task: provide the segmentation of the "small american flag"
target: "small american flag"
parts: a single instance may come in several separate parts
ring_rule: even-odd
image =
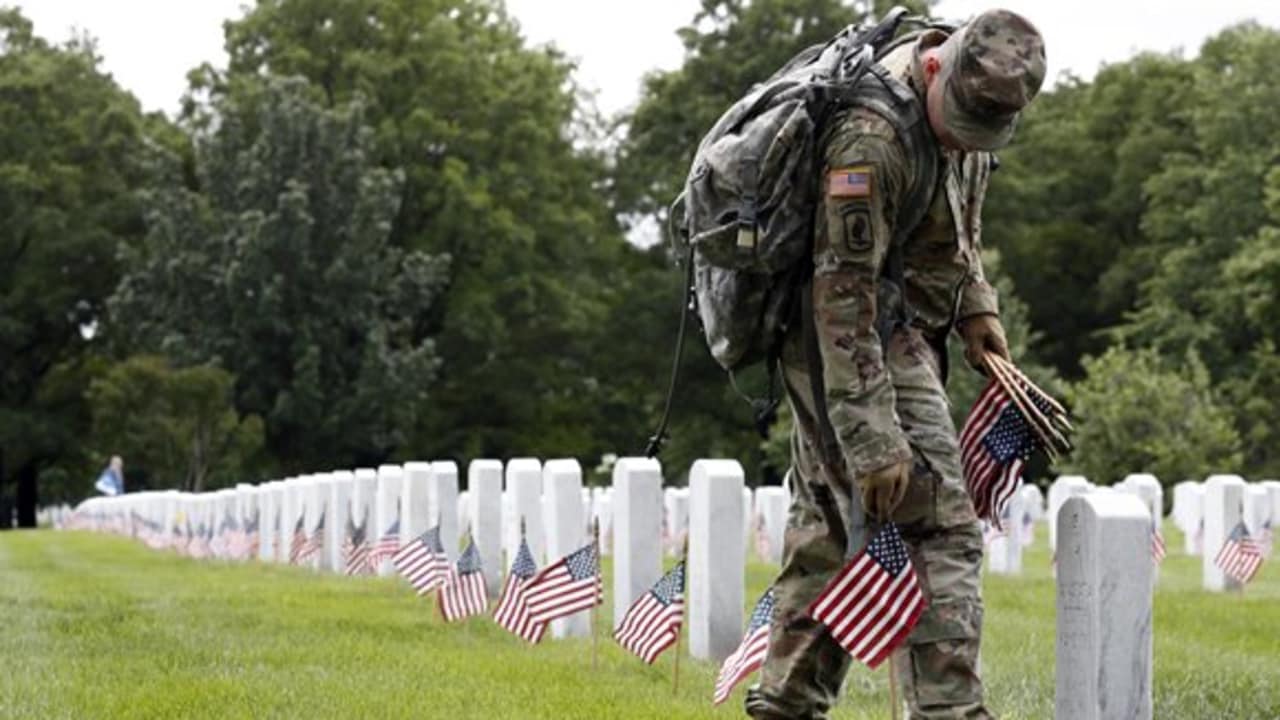
[[[998,524],[982,520],[983,538],[984,546],[988,546],[995,540],[1005,536],[1005,533]]]
[[[304,517],[300,515],[297,521],[291,541],[289,557],[289,564],[296,565],[301,561],[301,557],[307,542],[307,535],[305,529]]]
[[[616,642],[651,665],[664,650],[677,642],[683,621],[685,570],[684,562],[680,562],[632,604],[613,634]]]
[[[1268,519],[1263,522],[1260,532],[1259,541],[1264,557],[1270,558],[1273,548],[1273,533],[1271,519]]]
[[[202,559],[208,556],[209,552],[209,547],[207,535],[207,529],[205,523],[200,523],[193,538],[189,544],[189,552],[190,556],[196,559]]]
[[[316,526],[304,544],[299,558],[299,562],[305,562],[319,554],[324,544],[323,539],[325,524],[325,517],[326,513],[322,510]]]
[[[258,556],[260,549],[260,511],[255,511],[250,520],[246,521],[243,532],[244,542],[244,552],[243,557],[246,559],[253,559]]]
[[[747,629],[741,643],[723,662],[718,675],[713,696],[714,704],[719,705],[727,699],[735,686],[758,669],[763,663],[767,653],[770,629],[776,602],[775,592],[771,587],[758,601],[749,620]]]
[[[1035,532],[1034,519],[1030,510],[1024,510],[1022,515],[1019,539],[1022,546],[1026,547],[1034,544],[1035,536]]]
[[[366,539],[366,523],[356,526],[352,518],[348,517],[343,549],[344,573],[349,576],[371,573],[372,567],[369,563],[369,557],[370,549]]]
[[[440,526],[435,526],[401,548],[392,558],[392,564],[396,569],[415,589],[419,595],[425,595],[441,586],[449,579],[450,567],[440,536]]]
[[[451,622],[483,613],[487,606],[487,592],[479,553],[472,539],[460,557],[456,569],[451,575],[447,584],[439,592],[439,605],[445,620]]]
[[[1226,574],[1242,584],[1247,584],[1256,574],[1263,561],[1262,549],[1259,544],[1252,539],[1244,523],[1240,521],[1231,532],[1215,558],[1215,564]]]
[[[895,524],[889,522],[872,539],[830,582],[808,609],[812,617],[827,626],[834,639],[853,656],[874,669],[906,638],[924,610],[926,604],[905,545]]]
[[[382,565],[384,561],[394,556],[400,547],[399,533],[400,529],[400,524],[397,518],[369,552],[369,565],[375,571]]]
[[[1031,455],[1041,444],[1027,421],[994,377],[982,392],[968,415],[960,437],[961,455],[964,478],[979,517],[988,519],[1000,527],[1000,518],[1009,500],[1021,483],[1021,470]],[[1036,392],[1028,391],[1033,403],[1044,412],[1051,412],[1051,407]]]
[[[569,554],[540,571],[530,579],[524,589],[525,596],[530,615],[534,622],[545,623],[599,605],[603,598],[603,589],[599,563],[594,542]]]
[[[1166,546],[1158,525],[1153,517],[1150,531],[1151,549],[1151,555],[1156,566],[1161,565],[1166,556]]]
[[[534,622],[529,613],[525,589],[528,579],[535,575],[537,568],[526,541],[522,538],[516,557],[507,576],[494,617],[498,625],[530,643],[538,643],[545,633],[546,624]]]

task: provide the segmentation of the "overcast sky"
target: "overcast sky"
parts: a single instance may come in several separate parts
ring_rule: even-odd
[[[224,66],[222,20],[239,16],[247,0],[15,0],[41,36],[61,42],[75,27],[97,38],[106,71],[139,98],[145,110],[176,111],[189,69],[205,61]],[[1066,71],[1089,78],[1101,63],[1122,61],[1142,50],[1182,50],[1193,55],[1204,38],[1231,24],[1250,18],[1280,28],[1280,3],[1276,0],[1070,0],[941,0],[937,9],[940,16],[962,18],[990,7],[1002,5],[1028,16],[1045,34],[1050,76]],[[698,0],[508,0],[508,5],[532,43],[553,43],[579,62],[578,81],[597,92],[599,107],[609,114],[624,109],[636,101],[641,76],[650,69],[678,67],[683,50],[673,32],[692,18]]]

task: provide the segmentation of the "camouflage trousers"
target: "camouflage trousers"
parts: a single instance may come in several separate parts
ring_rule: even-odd
[[[975,513],[962,481],[957,437],[940,376],[938,356],[916,331],[898,331],[890,344],[887,361],[895,390],[896,410],[913,450],[914,462],[908,493],[895,515],[929,606],[905,644],[891,656],[911,718],[991,718],[984,706],[978,659],[983,608],[980,593],[982,537]],[[756,718],[824,719],[838,696],[851,659],[821,625],[806,616],[806,609],[850,555],[844,545],[854,484],[845,469],[827,473],[821,460],[809,381],[802,355],[793,347],[783,355],[784,376],[796,422],[792,439],[791,504],[785,538],[782,570],[775,585],[778,604],[760,682],[747,692],[746,713]]]

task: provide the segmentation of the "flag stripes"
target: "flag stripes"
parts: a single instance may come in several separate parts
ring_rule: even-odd
[[[834,577],[809,608],[810,616],[827,626],[833,638],[853,656],[874,669],[905,639],[927,606],[914,570],[896,525],[890,522]]]
[[[614,638],[618,643],[648,664],[652,664],[663,651],[677,642],[683,621],[685,570],[685,564],[681,562],[659,580],[652,589],[648,590],[632,604],[614,632]]]

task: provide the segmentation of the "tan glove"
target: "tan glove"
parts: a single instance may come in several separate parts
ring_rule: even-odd
[[[905,497],[909,484],[911,463],[905,461],[892,464],[874,471],[858,476],[857,481],[862,498],[863,510],[882,521],[889,519],[893,512]]]
[[[965,343],[965,357],[968,364],[976,370],[985,373],[984,353],[989,352],[996,354],[1007,360],[1010,359],[1007,342],[1003,328],[997,315],[984,314],[971,317],[963,321],[960,326],[960,331]]]

